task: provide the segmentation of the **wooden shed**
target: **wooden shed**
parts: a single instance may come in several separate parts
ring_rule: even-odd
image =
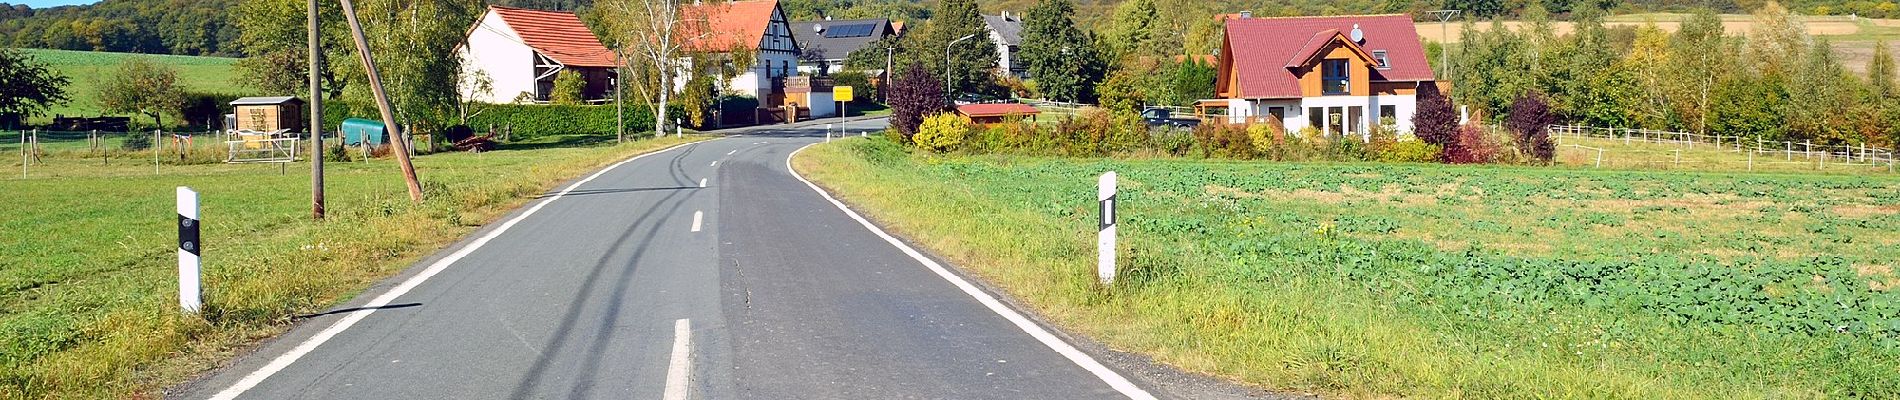
[[[1039,110],[1030,105],[1017,103],[991,103],[989,104],[974,104],[960,105],[955,108],[958,113],[967,117],[975,124],[982,125],[994,124],[1026,120],[1033,121],[1040,112]]]
[[[304,101],[296,97],[286,96],[282,97],[250,97],[240,98],[232,102],[236,122],[232,129],[265,132],[280,130],[299,132],[304,131]]]

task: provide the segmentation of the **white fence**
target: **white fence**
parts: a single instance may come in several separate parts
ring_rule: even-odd
[[[1591,138],[1630,145],[1640,144],[1674,146],[1680,149],[1671,150],[1675,164],[1681,164],[1681,150],[1698,150],[1733,153],[1740,157],[1745,157],[1749,170],[1755,169],[1757,164],[1811,164],[1823,169],[1832,164],[1838,166],[1886,167],[1889,172],[1893,172],[1896,159],[1894,150],[1863,145],[1821,145],[1806,141],[1767,141],[1759,139],[1746,139],[1734,136],[1708,135],[1683,132],[1628,128],[1607,128],[1571,125],[1553,125],[1548,129],[1552,138],[1560,143],[1567,139]],[[1596,151],[1596,166],[1601,167],[1606,152],[1643,152],[1639,150],[1608,150],[1574,144],[1563,145]]]

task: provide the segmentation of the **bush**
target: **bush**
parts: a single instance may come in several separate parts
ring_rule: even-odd
[[[1154,149],[1172,156],[1185,156],[1196,146],[1196,138],[1192,129],[1168,126],[1152,127],[1149,133],[1149,142],[1153,144]]]
[[[615,135],[616,106],[610,105],[546,105],[524,104],[483,105],[480,113],[470,118],[467,126],[485,134],[491,125],[498,132],[512,125],[514,138],[521,138],[555,134],[586,134]],[[348,102],[326,101],[324,105],[324,118],[327,132],[334,132],[344,119],[351,117],[380,120],[379,113],[375,106]],[[632,135],[652,132],[654,119],[649,108],[639,104],[626,104],[625,109],[626,132]],[[683,115],[677,106],[668,111],[673,116]]]
[[[1246,127],[1226,124],[1203,124],[1195,127],[1194,134],[1200,153],[1203,157],[1214,158],[1251,159],[1257,156],[1257,152]]]
[[[1482,126],[1474,123],[1465,125],[1460,129],[1453,143],[1445,147],[1444,152],[1446,161],[1452,163],[1466,164],[1487,163],[1492,161],[1497,153],[1497,148],[1494,142],[1490,139]]]
[[[857,71],[842,71],[831,75],[835,86],[851,86],[854,92],[852,101],[847,105],[859,108],[875,104],[878,98],[878,87],[872,85],[870,76],[863,72]]]
[[[909,137],[916,134],[925,117],[943,111],[946,103],[942,88],[936,77],[920,64],[913,63],[906,71],[893,79],[888,101],[892,111],[890,123],[905,139],[899,144],[909,144]]]
[[[1548,163],[1554,156],[1554,144],[1550,139],[1548,129],[1556,120],[1556,115],[1552,113],[1550,106],[1542,94],[1532,91],[1521,96],[1513,103],[1506,121],[1506,126],[1511,132],[1520,152],[1541,163]]]
[[[939,153],[952,151],[961,146],[971,129],[969,121],[963,117],[952,113],[939,113],[926,118],[912,138],[918,148]]]
[[[1376,160],[1383,162],[1405,162],[1434,163],[1440,161],[1444,149],[1440,146],[1415,139],[1394,141],[1380,148],[1375,152]]]
[[[133,131],[126,133],[126,138],[122,143],[122,149],[130,151],[136,151],[150,149],[153,144],[153,137],[150,131],[146,132]]]
[[[1438,91],[1436,85],[1426,85],[1421,87],[1417,95],[1417,109],[1413,117],[1413,126],[1417,137],[1425,142],[1438,145],[1448,151],[1458,147],[1455,142],[1459,137],[1459,119],[1448,97]],[[1449,161],[1450,154],[1446,154],[1442,159]]]

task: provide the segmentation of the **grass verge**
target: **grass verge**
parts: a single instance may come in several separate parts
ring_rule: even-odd
[[[1021,299],[1050,320],[1116,348],[1149,354],[1164,362],[1264,387],[1350,398],[1791,398],[1900,396],[1900,298],[1891,231],[1900,230],[1900,182],[1889,177],[1641,172],[1469,166],[915,156],[876,138],[821,145],[800,154],[795,167],[885,224]],[[1094,176],[1109,169],[1121,173],[1122,276],[1111,288],[1093,284]]]
[[[283,332],[297,316],[321,311],[530,200],[561,182],[628,157],[704,137],[648,139],[622,145],[540,148],[526,144],[512,146],[535,149],[429,155],[416,159],[428,201],[412,205],[393,162],[330,163],[326,175],[329,215],[325,222],[309,222],[309,165],[299,164],[283,175],[276,166],[212,165],[171,167],[161,176],[151,176],[151,166],[90,166],[83,176],[0,180],[7,201],[0,202],[0,361],[0,398],[103,398],[158,397],[156,390],[212,367],[245,344]],[[206,307],[202,319],[177,312],[173,187],[190,185],[202,194]]]

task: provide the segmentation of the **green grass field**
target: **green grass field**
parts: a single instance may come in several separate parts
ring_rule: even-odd
[[[411,204],[393,160],[329,164],[327,179],[329,220],[320,223],[309,221],[309,164],[292,164],[284,174],[277,165],[167,165],[155,176],[149,158],[105,167],[96,159],[49,156],[45,174],[0,178],[0,255],[0,398],[156,398],[156,391],[228,358],[236,347],[281,332],[296,316],[321,311],[510,210],[556,184],[626,157],[699,138],[646,140],[623,145],[585,145],[573,137],[550,137],[485,154],[447,153],[416,158],[429,201]],[[174,187],[187,185],[201,192],[207,305],[202,318],[180,315],[176,305]]]
[[[71,79],[72,83],[66,89],[72,101],[65,105],[53,107],[47,114],[28,122],[35,124],[49,123],[54,115],[77,116],[98,116],[103,113],[97,102],[97,86],[110,75],[121,62],[130,57],[147,57],[176,69],[179,76],[179,83],[192,92],[234,94],[249,94],[250,90],[239,83],[235,65],[239,59],[234,58],[116,53],[37,49],[20,49]]]
[[[1056,323],[1120,349],[1151,354],[1163,362],[1273,389],[1350,398],[1892,398],[1900,395],[1900,276],[1893,271],[1900,248],[1900,179],[1888,176],[1606,171],[1589,169],[1471,166],[912,156],[875,137],[810,148],[795,161],[798,169],[894,229],[1022,300]],[[1109,169],[1120,172],[1121,279],[1106,289],[1094,283],[1095,176]]]

